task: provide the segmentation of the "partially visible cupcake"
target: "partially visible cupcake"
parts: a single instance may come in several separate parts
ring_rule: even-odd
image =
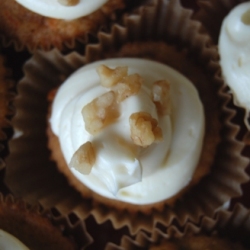
[[[155,230],[150,236],[142,232],[141,232],[133,239],[127,236],[123,236],[120,244],[108,243],[106,246],[105,250],[126,250],[124,249],[137,250],[147,249],[154,250],[161,250],[165,249],[174,250],[184,249],[189,250],[213,250],[217,249],[222,250],[245,250],[250,248],[249,233],[250,223],[250,214],[248,209],[238,203],[232,211],[219,211],[214,218],[208,218],[206,217],[202,218],[201,223],[197,225],[189,223],[182,229],[175,226],[170,226],[165,233]]]
[[[79,222],[78,225],[72,226],[65,218],[58,216],[54,216],[51,212],[43,210],[40,206],[31,206],[20,200],[15,199],[12,195],[8,195],[5,197],[0,193],[0,232],[1,238],[0,243],[1,249],[35,249],[60,249],[71,250],[81,249],[87,246],[91,241],[91,239],[85,230],[84,224]]]
[[[117,12],[126,9],[131,4],[129,0],[96,0],[92,1],[84,0],[58,0],[48,1],[42,0],[32,1],[22,0],[20,1],[11,0],[7,1],[1,1],[0,6],[0,37],[2,42],[6,45],[13,44],[18,51],[26,47],[31,51],[38,49],[48,50],[55,47],[61,50],[64,48],[74,48],[78,42],[87,42],[90,35],[95,35],[98,30],[102,27],[105,27],[111,20],[115,18]]]
[[[24,68],[25,76],[19,84],[19,94],[16,100],[17,114],[13,120],[14,128],[22,134],[10,143],[11,154],[8,156],[6,182],[13,192],[33,200],[38,199],[48,207],[56,205],[59,210],[65,213],[74,212],[81,220],[93,215],[98,224],[110,220],[115,228],[128,227],[132,235],[142,229],[149,232],[155,227],[159,228],[169,226],[174,220],[183,225],[189,220],[198,222],[201,216],[206,215],[211,216],[233,197],[241,195],[241,184],[248,180],[245,169],[250,160],[241,154],[245,144],[236,138],[240,130],[240,125],[233,121],[235,110],[227,105],[231,98],[225,91],[225,86],[216,78],[219,69],[217,49],[211,45],[211,41],[207,36],[200,32],[201,24],[191,20],[192,11],[183,9],[177,0],[165,1],[155,1],[152,6],[142,7],[137,15],[125,16],[123,25],[113,25],[110,33],[98,33],[99,43],[86,46],[86,51],[84,57],[74,52],[65,56],[56,50],[46,53],[42,52],[36,53],[26,64]],[[84,65],[88,68],[95,62],[109,58],[114,58],[114,62],[123,57],[137,58],[141,65],[152,60],[163,66],[156,67],[156,71],[160,68],[162,72],[167,72],[166,65],[173,68],[189,79],[192,88],[196,89],[204,109],[205,119],[205,128],[203,144],[196,174],[188,180],[192,185],[187,185],[188,190],[184,188],[184,192],[178,192],[178,196],[172,203],[170,198],[147,204],[133,204],[106,198],[85,185],[74,176],[66,164],[62,168],[58,159],[64,160],[61,153],[63,145],[50,146],[53,152],[49,152],[47,134],[50,105],[46,99],[51,91],[57,89],[67,77]],[[70,84],[64,95],[70,95],[77,90]],[[27,174],[21,183],[16,181],[20,173]],[[195,137],[200,129],[190,130],[188,135]],[[174,77],[170,77],[170,81],[173,87],[179,86]],[[88,75],[80,79],[82,86],[90,79]],[[51,154],[58,164],[50,162]],[[66,179],[76,191],[72,190],[65,181]],[[56,172],[56,164],[63,175]],[[143,69],[143,74],[147,75],[147,69]],[[154,78],[158,77],[163,75],[157,73]],[[154,71],[154,67],[149,67],[150,71]],[[176,151],[183,156],[183,151]],[[176,100],[171,100],[175,106]],[[68,113],[64,115],[69,119]],[[183,122],[185,131],[185,120]],[[76,132],[75,138],[79,136]]]
[[[249,69],[250,65],[248,60],[250,56],[249,42],[250,36],[250,6],[249,1],[236,1],[229,0],[225,1],[211,1],[206,3],[200,2],[200,9],[195,16],[195,18],[203,22],[204,25],[213,38],[218,47],[220,57],[221,75],[222,78],[228,86],[232,93],[235,105],[246,110],[245,120],[246,128],[250,129],[249,119],[250,105],[249,97],[250,93],[250,89],[249,85],[250,79]],[[214,19],[209,18],[212,14]]]

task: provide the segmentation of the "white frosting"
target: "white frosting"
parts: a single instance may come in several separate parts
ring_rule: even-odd
[[[242,107],[245,107],[249,112],[250,108],[250,41],[250,2],[246,2],[239,5],[234,8],[228,15],[224,20],[221,29],[219,40],[219,50],[221,61],[222,72],[226,82],[232,90],[235,98],[236,104]]]
[[[108,0],[79,0],[78,4],[74,6],[66,6],[59,3],[58,0],[16,0],[19,4],[23,5],[26,8],[34,12],[43,16],[59,19],[63,19],[67,20],[79,18],[88,15],[92,13],[98,9],[105,4]]]
[[[0,249],[3,250],[30,250],[24,244],[15,237],[7,232],[0,229]]]
[[[77,178],[92,190],[106,197],[139,204],[145,204],[159,201],[170,197],[177,193],[189,183],[199,160],[202,145],[204,130],[204,119],[203,108],[196,90],[190,81],[173,69],[159,63],[143,59],[121,58],[123,59],[110,59],[93,63],[81,68],[68,78],[59,89],[53,103],[52,109],[51,124],[53,132],[58,136],[63,154],[68,164],[74,152],[86,141],[91,141],[97,149],[97,160],[89,175],[84,175],[72,168],[71,170]],[[129,74],[138,73],[144,80],[143,85],[138,95],[129,97],[120,104],[120,116],[116,123],[107,127],[97,136],[90,135],[84,128],[84,123],[81,113],[81,109],[95,98],[110,90],[101,86],[96,69],[101,64],[114,68],[118,66],[129,66]],[[158,122],[163,131],[163,142],[155,143],[146,148],[136,147],[132,142],[130,138],[129,116],[133,113],[143,111],[150,113]],[[171,85],[172,115],[158,116],[155,106],[151,99],[151,90],[153,82],[164,79],[168,80]]]

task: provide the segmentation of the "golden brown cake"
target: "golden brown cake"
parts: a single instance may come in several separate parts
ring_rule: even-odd
[[[43,16],[32,11],[26,8],[16,1],[14,0],[0,2],[0,19],[1,25],[0,29],[1,39],[5,45],[13,43],[17,50],[27,48],[31,51],[38,49],[48,50],[55,47],[61,50],[66,47],[73,48],[77,42],[86,42],[89,35],[95,35],[98,30],[107,24],[108,20],[112,19],[116,11],[123,9],[126,7],[127,2],[123,0],[109,0],[102,6],[94,12],[83,17],[73,19],[70,16],[70,20],[63,20],[63,18],[56,18]]]

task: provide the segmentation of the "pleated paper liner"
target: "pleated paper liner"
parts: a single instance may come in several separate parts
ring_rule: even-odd
[[[4,159],[8,153],[8,148],[7,143],[11,136],[11,132],[12,132],[11,126],[10,119],[14,113],[14,110],[12,105],[11,105],[14,98],[14,83],[11,79],[11,71],[6,67],[5,58],[1,53],[0,56],[0,192],[8,193],[8,188],[4,185],[3,181],[5,170],[5,164]]]
[[[239,4],[247,1],[241,0],[212,0],[208,1],[204,0],[198,0],[197,3],[199,6],[199,10],[195,13],[194,18],[202,23],[207,32],[209,33],[216,44],[218,43],[218,41],[220,30],[222,23],[222,22],[225,17],[230,11],[232,9]]]
[[[15,103],[17,111],[13,121],[13,125],[16,131],[16,138],[10,142],[10,154],[7,161],[6,183],[13,193],[31,202],[38,200],[45,207],[55,207],[63,214],[73,213],[82,220],[88,219],[91,214],[99,225],[110,221],[115,229],[128,228],[131,234],[135,234],[141,229],[150,232],[154,227],[169,226],[175,219],[181,226],[188,221],[199,221],[200,217],[204,215],[212,216],[217,209],[234,197],[239,197],[241,193],[241,184],[249,180],[245,170],[250,161],[240,153],[246,145],[235,137],[240,131],[240,125],[232,121],[237,111],[226,106],[231,98],[217,74],[219,68],[217,51],[210,43],[209,37],[199,32],[201,24],[190,19],[192,12],[181,7],[179,0],[170,1],[156,1],[150,6],[141,7],[137,14],[125,16],[123,25],[114,25],[110,33],[99,33],[100,43],[87,46],[85,56],[74,53],[63,55],[56,50],[49,52],[37,52],[24,66],[25,77],[19,82],[18,95]],[[48,148],[48,139],[46,134],[48,115],[48,108],[47,96],[50,91],[60,85],[66,77],[84,64],[105,58],[124,57],[133,57],[148,58],[165,63],[180,71],[194,83],[198,90],[205,107],[207,121],[205,143],[200,166],[209,166],[209,174],[203,169],[197,171],[191,186],[173,203],[172,199],[145,206],[134,205],[108,200],[89,190],[76,180],[68,170],[64,169],[62,174],[58,172],[55,162],[50,161],[51,153]],[[215,141],[210,140],[215,137]]]
[[[235,206],[233,211],[220,211],[215,214],[214,218],[203,217],[200,224],[196,225],[189,222],[184,228],[178,228],[174,226],[169,227],[164,233],[156,229],[150,237],[145,232],[141,232],[134,238],[126,236],[123,237],[119,245],[108,243],[105,248],[105,250],[123,250],[128,249],[132,250],[149,249],[185,249],[204,249],[233,249],[238,250],[250,248],[250,241],[249,237],[250,229],[250,211],[239,203]],[[216,247],[212,245],[213,243],[221,244]],[[208,248],[209,244],[211,248]]]
[[[43,249],[56,249],[75,250],[84,248],[93,241],[86,231],[84,223],[79,221],[73,225],[69,222],[71,221],[57,212],[55,216],[51,211],[42,209],[41,206],[37,205],[32,206],[19,199],[16,199],[11,195],[4,196],[0,193],[0,228],[5,231],[14,236],[18,239],[30,249],[34,250]]]
[[[18,51],[28,49],[31,53],[38,49],[47,51],[53,48],[56,48],[60,50],[71,50],[83,46],[93,39],[96,39],[97,32],[108,27],[113,22],[118,19],[121,14],[132,9],[145,2],[145,0],[131,1],[133,0],[110,0],[97,10],[87,16],[71,20],[54,19],[52,18],[42,16],[25,8],[14,0],[7,1],[1,1],[0,6],[0,42],[5,47],[13,46],[17,52]]]

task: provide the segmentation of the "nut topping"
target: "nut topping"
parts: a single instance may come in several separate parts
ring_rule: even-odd
[[[100,78],[101,84],[103,87],[110,88],[115,85],[123,79],[123,77],[127,76],[128,68],[129,67],[117,67],[114,69],[112,69],[104,65],[100,65],[97,69],[97,73],[98,73]]]
[[[154,142],[161,141],[163,138],[162,132],[161,128],[157,126],[158,124],[157,120],[153,118],[152,118],[150,114],[146,112],[136,112],[138,113],[133,113],[130,117],[130,121],[129,119],[130,124],[131,138],[135,144],[139,146],[146,147],[150,145]]]
[[[157,110],[160,115],[169,115],[171,111],[170,92],[170,84],[165,80],[160,80],[155,82],[154,82],[152,90],[153,98],[153,102],[155,103]]]
[[[96,134],[102,130],[105,127],[114,121],[119,115],[117,104],[115,100],[115,94],[112,90],[96,98],[91,102],[84,106],[82,110],[82,114],[85,124],[85,129],[91,134]]]
[[[85,175],[89,174],[94,164],[96,159],[96,155],[95,150],[91,142],[86,142],[86,143],[80,146],[77,151],[73,155],[69,164],[70,167],[74,168],[81,173]]]
[[[135,95],[139,92],[140,88],[141,88],[142,80],[141,76],[137,74],[132,74],[134,75],[130,75],[123,78],[121,82],[118,83],[112,88],[116,95],[116,99],[118,103],[121,102],[130,96]]]

